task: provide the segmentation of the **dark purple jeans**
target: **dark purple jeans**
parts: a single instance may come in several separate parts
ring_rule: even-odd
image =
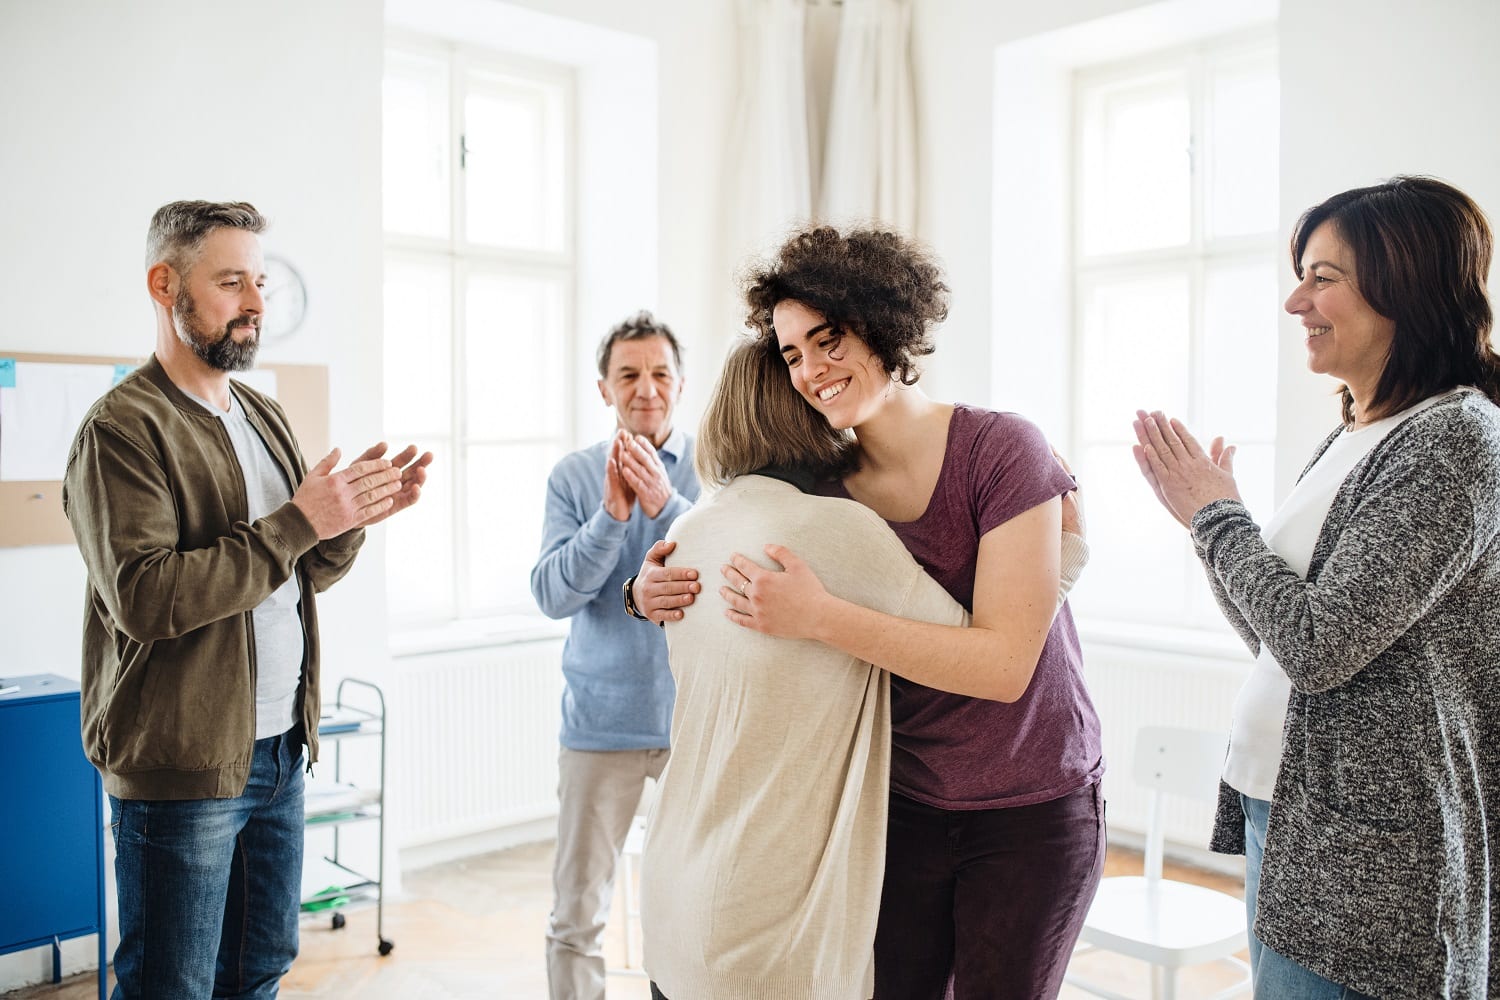
[[[1097,782],[1049,802],[1027,806],[973,811],[944,810],[891,794],[885,877],[875,947],[877,1000],[1010,1000],[1045,1000],[1059,994],[1067,964],[1101,877],[1105,847],[1104,805]]]

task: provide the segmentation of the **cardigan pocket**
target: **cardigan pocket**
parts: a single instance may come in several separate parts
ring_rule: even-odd
[[[1422,791],[1427,787],[1421,772],[1423,734],[1432,731],[1430,690],[1418,672],[1419,663],[1414,656],[1389,649],[1345,684],[1321,693],[1300,695],[1303,715],[1300,777],[1308,797],[1353,824],[1389,833],[1410,829],[1432,805]]]
[[[1428,954],[1436,940],[1440,850],[1426,840],[1422,825],[1397,832],[1370,826],[1332,810],[1295,784],[1281,787],[1272,805],[1263,864],[1257,925],[1267,945],[1333,979],[1347,982],[1351,970],[1373,982],[1411,982],[1432,974],[1434,955]]]

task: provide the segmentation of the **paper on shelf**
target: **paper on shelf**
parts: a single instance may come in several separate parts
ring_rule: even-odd
[[[379,794],[376,790],[356,787],[347,783],[335,782],[327,779],[313,778],[306,782],[304,795],[306,816],[310,821],[321,815],[353,812],[378,800]]]

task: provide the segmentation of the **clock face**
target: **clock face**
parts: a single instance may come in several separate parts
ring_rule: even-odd
[[[261,333],[263,342],[282,340],[296,332],[305,318],[307,303],[306,287],[301,275],[289,261],[274,254],[267,254],[265,258],[266,284],[264,289],[265,311]]]

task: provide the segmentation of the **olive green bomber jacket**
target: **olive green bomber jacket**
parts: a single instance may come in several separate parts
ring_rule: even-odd
[[[305,644],[300,703],[310,762],[317,760],[317,722],[320,710],[318,630],[313,596],[347,573],[365,537],[360,528],[321,543],[303,513],[290,502],[251,524],[242,470],[223,423],[176,387],[154,356],[101,398],[86,415],[70,450],[62,498],[88,573],[83,643],[81,733],[85,752],[102,774],[106,793],[120,798],[157,800],[235,797],[244,792],[254,745],[256,670],[251,612],[295,571],[299,576]],[[295,491],[307,468],[282,408],[270,398],[235,382],[232,390]]]

